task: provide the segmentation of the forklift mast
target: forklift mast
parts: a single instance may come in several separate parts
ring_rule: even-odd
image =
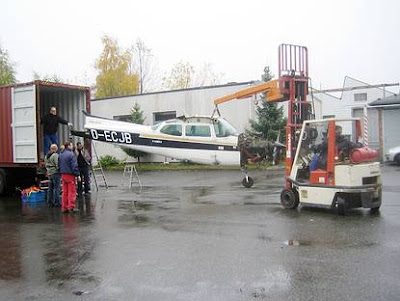
[[[291,184],[288,179],[290,175],[291,171],[301,128],[304,121],[312,119],[312,113],[311,104],[307,102],[308,86],[308,51],[306,47],[302,46],[286,44],[280,44],[278,51],[278,66],[279,84],[281,93],[288,96],[288,115],[286,129],[286,155],[285,166],[286,188],[290,188]]]

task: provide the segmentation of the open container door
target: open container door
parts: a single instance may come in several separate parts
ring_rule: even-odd
[[[12,126],[13,148],[13,163],[37,163],[38,161],[37,145],[36,110],[36,89],[34,84],[30,85],[17,87],[12,88]]]

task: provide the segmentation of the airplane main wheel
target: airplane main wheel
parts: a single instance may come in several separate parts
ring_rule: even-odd
[[[242,183],[245,188],[251,188],[253,186],[254,182],[254,180],[250,177],[245,177],[242,182]]]
[[[289,209],[295,209],[298,207],[299,203],[299,199],[297,191],[294,189],[283,189],[281,193],[281,202],[284,208]]]

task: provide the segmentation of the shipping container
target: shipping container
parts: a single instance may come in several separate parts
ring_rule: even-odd
[[[84,131],[84,117],[83,110],[90,112],[90,87],[38,81],[28,83],[0,86],[0,194],[4,193],[7,188],[11,190],[22,181],[33,184],[43,172],[44,145],[43,128],[40,122],[42,117],[49,113],[51,107],[55,106],[57,110],[57,115],[72,123],[74,130]],[[59,143],[63,143],[68,140],[72,140],[74,144],[81,138],[71,137],[69,129],[66,125],[60,125],[57,132]]]

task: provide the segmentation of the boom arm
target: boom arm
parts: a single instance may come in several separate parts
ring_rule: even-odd
[[[214,100],[215,105],[216,105],[235,99],[241,99],[250,97],[256,94],[262,93],[266,92],[266,100],[269,102],[279,102],[284,101],[288,99],[288,95],[283,94],[279,86],[280,84],[279,80],[272,80],[270,81],[256,85],[250,87],[239,91],[232,94],[221,97]]]

